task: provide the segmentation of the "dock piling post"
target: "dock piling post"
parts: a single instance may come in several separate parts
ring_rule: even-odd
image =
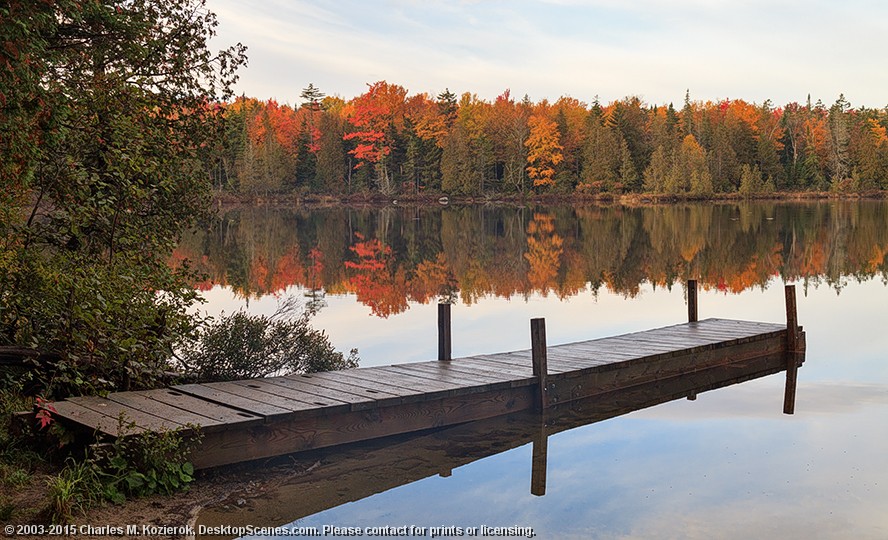
[[[538,392],[537,405],[540,410],[546,409],[548,406],[547,360],[545,318],[536,318],[530,320],[531,326],[532,358],[533,368],[533,374],[538,382]]]
[[[786,378],[784,402],[784,413],[789,415],[794,414],[794,409],[796,393],[798,368],[797,355],[798,343],[799,337],[795,285],[785,285],[785,296],[787,323],[787,328],[786,357],[787,361],[786,368]]]
[[[688,318],[689,322],[698,322],[698,312],[697,289],[697,280],[692,279],[687,281],[688,309]]]
[[[451,361],[451,347],[452,343],[451,336],[451,304],[447,303],[438,303],[438,361]]]

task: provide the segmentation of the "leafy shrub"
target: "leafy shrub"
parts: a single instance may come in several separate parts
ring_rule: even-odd
[[[100,447],[88,461],[100,481],[102,497],[112,502],[121,503],[128,497],[140,497],[157,493],[170,494],[187,488],[194,478],[194,469],[188,458],[201,439],[197,427],[188,427],[191,432],[187,437],[180,430],[162,431],[148,431],[136,434],[129,433],[135,425],[126,423],[121,419],[118,437],[105,447]]]
[[[171,271],[158,261],[121,255],[111,264],[88,260],[64,252],[49,261],[33,253],[22,253],[16,269],[0,267],[0,275],[10,286],[0,286],[0,341],[35,349],[43,354],[34,371],[39,377],[31,391],[52,398],[155,386],[162,373],[169,369],[168,359],[174,347],[198,323],[186,311],[197,299],[197,293],[189,287],[185,273]]]
[[[300,305],[291,298],[282,303],[271,316],[249,314],[241,310],[228,315],[223,314],[219,320],[205,325],[197,331],[196,337],[178,355],[184,371],[193,375],[200,381],[234,380],[300,372],[306,373],[350,368],[358,366],[357,350],[352,348],[347,357],[335,350],[324,332],[310,327],[310,320],[316,313],[316,308],[309,306],[300,310]]]

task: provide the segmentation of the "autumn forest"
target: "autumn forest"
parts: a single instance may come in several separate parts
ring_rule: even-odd
[[[403,87],[382,81],[368,86],[367,92],[350,100],[327,96],[312,84],[302,90],[298,107],[243,96],[223,106],[225,137],[208,162],[216,189],[247,195],[278,193],[401,196],[425,194],[484,196],[540,194],[587,195],[645,193],[707,198],[715,194],[734,193],[751,196],[781,191],[806,191],[856,193],[888,188],[888,113],[885,109],[855,108],[842,96],[829,106],[819,101],[776,106],[768,101],[758,105],[739,99],[699,102],[686,95],[682,106],[645,104],[639,97],[629,97],[606,104],[563,97],[554,102],[517,99],[507,90],[490,103],[470,93],[411,94]]]

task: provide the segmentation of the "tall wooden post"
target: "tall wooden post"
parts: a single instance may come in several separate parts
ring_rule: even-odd
[[[447,303],[438,303],[438,361],[450,361],[451,359],[451,304]]]
[[[794,414],[794,409],[796,393],[798,365],[797,354],[799,337],[795,285],[785,285],[785,296],[787,323],[786,356],[786,378],[784,402],[784,414]]]
[[[697,280],[688,280],[687,284],[688,306],[688,322],[697,322],[698,320]]]
[[[545,410],[548,406],[547,371],[547,356],[546,343],[545,318],[531,319],[531,335],[533,374],[538,382],[538,388],[537,405],[539,410]]]

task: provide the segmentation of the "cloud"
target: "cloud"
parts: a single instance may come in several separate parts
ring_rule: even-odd
[[[307,82],[322,83],[326,91],[350,97],[365,90],[364,84],[383,79],[406,86],[413,92],[436,92],[448,87],[477,93],[489,100],[509,86],[515,94],[552,99],[567,94],[587,100],[598,94],[606,101],[637,93],[657,104],[681,100],[687,87],[697,99],[737,97],[759,102],[771,97],[777,104],[804,99],[809,92],[829,103],[843,90],[854,103],[881,104],[888,73],[874,68],[881,64],[880,41],[888,10],[878,4],[861,0],[840,4],[748,1],[742,2],[683,0],[678,2],[591,0],[424,2],[410,0],[366,1],[347,0],[330,5],[313,2],[265,2],[249,8],[232,0],[210,0],[210,7],[220,15],[220,35],[230,41],[244,41],[250,48],[251,66],[242,76],[242,91],[260,97],[285,92],[279,99],[293,99]]]

